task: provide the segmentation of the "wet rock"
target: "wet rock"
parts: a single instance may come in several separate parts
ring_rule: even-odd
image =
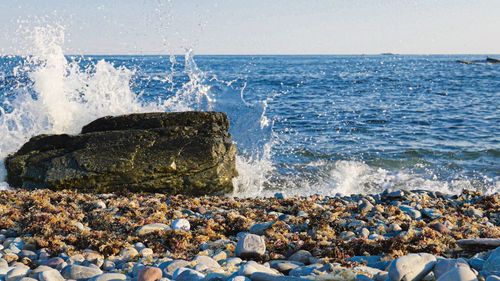
[[[193,195],[216,194],[224,194],[232,191],[233,187],[232,180],[237,174],[235,166],[236,147],[232,142],[228,133],[229,121],[224,113],[208,112],[179,112],[175,113],[149,113],[100,118],[83,127],[81,135],[42,135],[34,137],[19,150],[7,158],[5,162],[8,173],[8,181],[11,186],[31,189],[50,188],[58,190],[70,188],[103,193],[122,190],[188,194]]]
[[[235,251],[235,255],[242,258],[253,258],[261,256],[265,254],[266,248],[265,242],[264,238],[258,235],[248,233],[241,236],[238,242]]]
[[[73,279],[77,280],[84,279],[91,279],[89,278],[95,277],[103,273],[100,269],[91,267],[87,267],[78,265],[68,265],[61,272],[63,277],[67,279]]]
[[[390,281],[411,280],[420,280],[428,274],[433,268],[436,262],[436,258],[430,254],[423,253],[419,254],[409,254],[405,256],[398,258],[391,263],[388,270],[389,274]]]
[[[170,230],[171,229],[170,226],[167,225],[162,223],[151,223],[153,224],[149,224],[142,226],[138,229],[137,228],[136,234],[140,236],[155,232],[166,230]]]

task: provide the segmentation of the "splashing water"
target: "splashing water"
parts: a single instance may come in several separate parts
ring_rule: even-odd
[[[227,110],[230,106],[233,112],[239,112],[235,107],[244,107],[243,113],[250,122],[255,122],[251,116],[264,119],[264,108],[243,104],[242,100],[233,99],[230,105],[216,105],[216,98],[210,91],[211,87],[204,82],[209,78],[197,66],[194,60],[192,50],[187,51],[185,57],[185,70],[188,80],[169,97],[152,102],[147,102],[131,90],[132,79],[136,72],[125,67],[116,67],[104,60],[100,60],[82,69],[77,60],[68,61],[63,52],[64,36],[64,27],[50,25],[35,28],[33,35],[34,44],[32,54],[18,67],[14,74],[17,79],[25,74],[32,83],[26,84],[13,88],[15,95],[12,101],[5,100],[3,107],[0,107],[0,135],[4,136],[0,144],[0,180],[6,177],[6,173],[3,160],[8,154],[14,152],[32,136],[40,134],[78,133],[85,124],[104,116],[143,112],[163,111],[210,110]],[[257,157],[251,154],[237,157],[237,164],[240,175],[235,181],[236,190],[256,190],[255,195],[261,189],[269,168],[261,163],[270,163],[265,157],[270,157],[268,152]],[[174,77],[173,71],[164,78],[171,83]],[[0,188],[7,188],[7,182],[0,181]],[[177,62],[171,56],[169,61],[173,64]],[[239,98],[240,94],[234,93],[234,96]],[[231,121],[237,120],[236,116]]]

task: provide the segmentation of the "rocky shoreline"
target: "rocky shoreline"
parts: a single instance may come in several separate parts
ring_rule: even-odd
[[[72,191],[26,190],[0,191],[0,280],[12,281],[49,280],[253,280],[500,280],[500,194],[488,195],[467,191],[457,196],[425,191],[395,191],[372,195],[288,197],[278,194],[273,198],[240,199],[219,196],[207,197],[195,197],[132,193],[91,194]]]

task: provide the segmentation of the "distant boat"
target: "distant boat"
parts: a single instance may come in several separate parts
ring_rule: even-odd
[[[386,56],[393,56],[396,54],[388,52],[386,53],[382,53],[379,55]]]

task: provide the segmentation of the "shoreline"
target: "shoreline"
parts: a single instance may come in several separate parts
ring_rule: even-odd
[[[99,266],[103,272],[119,273],[134,278],[133,265],[146,265],[161,269],[163,277],[173,278],[160,265],[173,260],[191,261],[191,265],[182,265],[205,276],[214,271],[209,268],[196,269],[198,256],[209,256],[223,267],[220,274],[230,276],[249,263],[228,266],[227,261],[240,257],[260,263],[268,263],[273,269],[281,261],[288,261],[297,252],[307,255],[307,261],[301,264],[333,264],[356,275],[363,263],[383,275],[393,259],[413,253],[427,253],[435,257],[477,259],[495,247],[487,243],[500,243],[500,194],[484,195],[478,192],[465,191],[459,196],[427,191],[397,191],[371,195],[356,195],[337,197],[314,195],[306,197],[249,198],[172,196],[160,194],[96,194],[62,191],[39,190],[31,191],[18,190],[0,191],[0,241],[4,246],[0,251],[9,264],[22,263],[33,269],[58,256],[67,264],[92,264],[84,257],[89,256],[102,262]],[[237,242],[252,233],[249,237],[263,237],[264,251],[242,255]],[[328,273],[331,268],[325,271],[309,272],[314,276]],[[114,267],[104,271],[103,264],[112,262]],[[21,254],[23,249],[32,253],[31,257]],[[76,262],[71,259],[76,256],[84,258]],[[365,274],[371,278],[376,274]]]

